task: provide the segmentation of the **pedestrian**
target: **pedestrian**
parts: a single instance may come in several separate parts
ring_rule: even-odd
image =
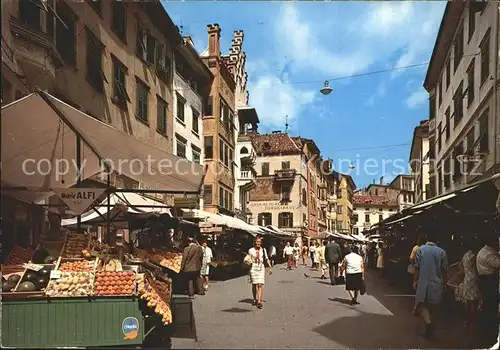
[[[265,270],[266,264],[269,268],[269,274],[272,275],[272,268],[266,250],[262,246],[262,241],[261,237],[257,236],[254,241],[254,247],[250,248],[248,252],[252,260],[252,263],[249,277],[250,277],[249,281],[252,285],[253,305],[260,309],[263,307],[262,302],[263,286],[265,283]]]
[[[315,267],[315,260],[316,248],[314,242],[311,242],[310,245],[309,249],[311,260],[313,270]]]
[[[426,242],[425,236],[423,234],[419,234],[417,241],[414,247],[413,247],[409,257],[409,263],[407,271],[411,275],[412,281],[412,286],[415,291],[417,287],[417,278],[418,276],[416,272],[415,260],[417,252],[420,246],[424,245]]]
[[[498,237],[492,231],[484,235],[483,240],[484,245],[478,253],[476,261],[478,276],[479,288],[482,299],[482,309],[479,317],[480,325],[485,341],[489,344],[494,344],[498,335],[498,324],[497,320],[499,297],[499,277],[498,273],[500,269],[500,256],[498,250]]]
[[[291,247],[290,242],[287,242],[283,251],[283,258],[286,260],[287,264],[287,270],[291,270],[291,269],[293,265],[293,247]]]
[[[456,298],[460,301],[465,304],[465,312],[466,310],[464,326],[466,330],[471,329],[475,324],[477,311],[480,306],[481,297],[479,289],[478,275],[476,265],[476,255],[479,247],[476,240],[468,235],[463,245],[470,248],[464,255],[459,264],[460,269],[464,274],[464,280],[458,286],[456,292]]]
[[[333,239],[325,248],[325,259],[328,264],[329,270],[329,274],[332,285],[335,285],[338,277],[339,268],[339,264],[343,259],[343,255],[340,246]]]
[[[426,244],[421,246],[416,253],[415,264],[417,268],[418,281],[415,299],[415,305],[413,311],[414,315],[418,315],[419,311],[422,316],[425,324],[425,331],[424,335],[428,337],[432,336],[434,331],[434,326],[432,322],[432,316],[437,305],[441,303],[446,282],[448,266],[448,261],[446,252],[436,244],[438,235],[434,232],[427,232]]]
[[[303,265],[306,265],[307,263],[308,250],[308,246],[305,244],[303,244],[302,249],[302,259]]]
[[[377,256],[377,268],[382,276],[384,275],[384,251],[383,242],[378,241]]]
[[[297,265],[300,257],[300,248],[298,243],[297,242],[294,244],[293,251],[293,266],[296,268],[299,266]]]
[[[323,280],[327,278],[326,277],[325,274],[328,268],[326,263],[325,252],[326,245],[328,244],[328,241],[324,240],[323,243],[323,245],[317,249],[318,253],[319,261],[320,268],[322,273],[320,278]]]
[[[276,247],[272,244],[271,243],[270,250],[270,258],[271,266],[273,266],[275,265],[275,261],[277,253]]]
[[[208,247],[207,242],[206,240],[202,240],[203,259],[202,260],[201,275],[203,284],[203,288],[206,292],[209,288],[209,271],[210,265],[209,265],[212,261],[213,257],[213,253],[210,247]]]
[[[203,254],[202,248],[198,245],[193,237],[189,236],[187,238],[188,245],[184,248],[180,271],[183,273],[185,282],[187,284],[188,296],[193,297],[196,291],[198,294],[203,295],[205,291],[199,291],[201,283],[200,282]]]
[[[364,282],[365,276],[365,269],[363,259],[359,254],[358,248],[354,246],[351,248],[351,252],[346,255],[343,260],[341,269],[341,273],[345,272],[346,285],[346,289],[351,298],[350,305],[355,305],[359,304],[358,300],[357,300],[359,292],[361,289]]]

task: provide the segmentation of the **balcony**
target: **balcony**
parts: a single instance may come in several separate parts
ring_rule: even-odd
[[[276,170],[275,173],[275,179],[279,181],[294,181],[296,173],[296,170],[294,169],[282,169],[280,170]]]
[[[10,27],[13,37],[13,50],[15,53],[15,58],[27,79],[29,86],[39,86],[42,88],[48,88],[53,86],[55,82],[56,69],[63,66],[63,62],[61,57],[57,51],[53,38],[42,32],[40,28],[22,23],[22,22],[14,17],[10,19]]]
[[[256,186],[256,182],[255,181],[256,175],[254,170],[250,170],[246,169],[248,170],[241,170],[239,179],[238,179],[240,183],[240,186],[244,186],[249,190]]]
[[[331,194],[327,196],[327,199],[331,204],[332,202],[335,203],[337,199],[337,195],[335,194]]]

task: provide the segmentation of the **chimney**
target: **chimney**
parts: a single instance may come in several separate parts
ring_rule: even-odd
[[[384,185],[383,179],[385,178],[382,176],[381,175],[379,182],[380,180],[380,185]]]
[[[212,25],[207,25],[208,36],[209,48],[209,56],[219,56],[220,54],[220,36],[221,30],[219,26],[220,25],[216,23]]]

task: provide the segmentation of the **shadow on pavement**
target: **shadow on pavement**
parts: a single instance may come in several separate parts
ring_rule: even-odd
[[[342,298],[328,298],[329,300],[333,302],[337,302],[345,305],[350,305],[351,300]]]
[[[252,312],[252,310],[239,308],[235,307],[232,308],[223,310],[222,311],[222,312],[237,313],[241,313]]]
[[[240,300],[239,299],[239,303],[253,304],[251,303],[253,303],[253,299],[249,298],[244,299]]]

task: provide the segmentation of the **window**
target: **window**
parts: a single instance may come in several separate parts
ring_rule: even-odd
[[[95,90],[102,93],[104,90],[104,82],[108,82],[102,70],[102,58],[103,50],[104,46],[92,32],[86,27],[86,38],[87,50],[86,55],[87,73],[87,77],[90,83]]]
[[[365,221],[366,223],[370,223],[370,214],[365,214]]]
[[[167,130],[167,116],[168,104],[161,97],[157,96],[157,129],[160,133],[165,134],[166,134]]]
[[[280,197],[282,202],[290,202],[291,200],[291,195],[290,197],[291,191],[291,186],[289,185],[282,184],[280,190]]]
[[[187,140],[182,137],[178,135],[176,135],[176,152],[177,156],[183,158],[187,158],[186,155]]]
[[[475,62],[474,58],[473,58],[467,70],[468,88],[467,86],[468,106],[470,106],[471,105],[475,97],[475,93],[474,72],[475,74],[474,66]]]
[[[279,213],[278,216],[279,223],[278,223],[280,228],[292,228],[293,226],[293,213],[287,212],[283,212],[285,213]]]
[[[262,167],[261,172],[262,170],[262,176],[269,176],[269,163],[265,162],[266,163],[262,163]]]
[[[436,106],[435,95],[434,95],[430,97],[429,102],[429,118],[430,120],[434,120],[435,116]]]
[[[383,220],[383,214],[379,214],[379,222],[382,222]]]
[[[136,94],[137,96],[136,117],[143,121],[147,123],[148,121],[148,105],[149,91],[149,87],[142,82],[138,79],[136,79]]]
[[[469,157],[474,155],[474,144],[475,138],[474,140],[475,129],[476,128],[472,127],[467,134],[466,139],[466,145],[467,143],[466,150],[466,155]],[[471,171],[472,162],[468,162],[467,164],[466,162],[467,169],[468,173],[470,169]]]
[[[232,121],[231,117],[232,113],[229,108],[226,102],[221,98],[220,101],[220,119],[224,125],[228,128],[229,131],[232,131],[231,125]]]
[[[231,168],[232,171],[233,160],[232,158],[233,154],[233,150],[222,140],[220,140],[219,147],[219,154],[221,162],[227,167]]]
[[[193,145],[192,146],[192,161],[197,164],[200,164],[201,162],[201,150]]]
[[[258,224],[262,226],[265,226],[272,225],[272,214],[270,213],[259,213],[258,216]]]
[[[127,102],[131,102],[130,101],[129,97],[126,91],[126,77],[127,69],[116,57],[112,56],[113,66],[113,100],[123,106],[126,106]]]
[[[233,207],[233,193],[225,188],[221,186],[219,188],[219,206],[231,211],[232,211]]]
[[[440,107],[442,103],[442,80],[440,80],[438,84],[438,103]]]
[[[450,85],[451,81],[451,65],[449,57],[446,63],[446,72],[445,70],[446,76],[446,88],[447,90]]]
[[[213,189],[212,185],[204,185],[203,188],[203,196],[204,204],[212,204],[213,193]]]
[[[37,3],[37,1],[28,1],[18,1],[18,6],[19,18],[22,23],[35,30],[40,31],[41,29],[41,9]]]
[[[211,96],[207,96],[204,102],[204,115],[207,116],[212,116],[213,114],[213,97]]]
[[[112,1],[112,23],[111,28],[119,38],[126,42],[126,6],[124,2],[118,1]]]
[[[193,107],[192,110],[192,132],[196,134],[197,136],[199,133],[199,121],[200,113],[196,110]]]
[[[170,58],[166,54],[166,50],[165,45],[161,44],[156,45],[156,72],[159,78],[163,80],[167,84],[170,80],[170,75],[172,63]]]
[[[480,45],[481,63],[481,70],[480,74],[481,78],[481,84],[482,84],[488,79],[490,72],[490,30],[489,28],[483,39]]]
[[[454,148],[453,153],[454,162],[453,177],[455,180],[459,178],[463,175],[462,166],[462,157],[464,153],[463,144],[462,142],[458,142],[460,143]],[[448,169],[448,173],[450,169]]]
[[[449,106],[445,112],[445,123],[446,121],[445,130],[445,140],[448,140],[450,136],[450,108]]]
[[[213,157],[213,136],[207,136],[205,137],[204,138],[205,159],[212,159]]]
[[[454,71],[455,69],[455,72],[459,65],[464,53],[464,40],[463,23],[458,30],[454,45]]]
[[[102,0],[88,0],[88,2],[93,9],[100,15],[102,15]]]
[[[438,131],[437,138],[437,151],[439,152],[441,148],[442,144],[442,124],[441,121],[438,125],[437,133]]]
[[[472,37],[475,30],[475,12],[471,5],[472,4],[471,2],[469,6],[469,10],[468,15],[469,13],[468,20],[468,41],[470,41]]]
[[[461,120],[463,116],[463,83],[461,82],[453,98],[454,110],[454,128],[456,127]]]
[[[58,15],[64,23],[66,27],[60,22],[57,22],[56,41],[56,47],[64,62],[70,65],[76,66],[76,17],[67,4],[59,0],[57,3],[56,11]]]
[[[176,119],[183,124],[185,124],[185,106],[186,100],[180,94],[176,93],[177,100],[176,107],[177,107],[176,114]]]
[[[307,206],[307,193],[306,189],[302,189],[302,195],[301,193],[302,200],[301,200],[303,205]]]
[[[152,37],[142,25],[138,21],[137,26],[137,33],[136,52],[138,57],[142,60],[148,64],[154,64],[155,48],[156,45],[154,37]]]
[[[284,170],[289,170],[290,168],[290,162],[288,161],[282,161],[281,165],[281,169]]]
[[[489,111],[488,109],[483,112],[483,113],[480,118],[479,123],[480,132],[479,147],[479,152],[482,153],[488,153],[489,151],[489,134],[488,117]]]
[[[338,214],[342,214],[343,212],[343,207],[342,205],[338,205],[337,208],[337,212]]]

